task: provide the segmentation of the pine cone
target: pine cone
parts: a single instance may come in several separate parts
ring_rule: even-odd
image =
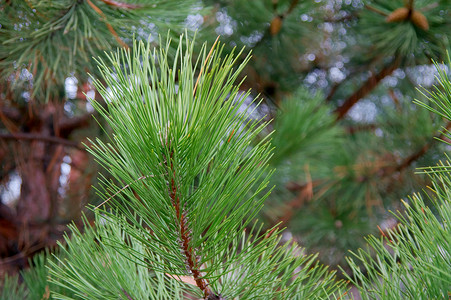
[[[426,32],[429,28],[429,25],[427,20],[425,16],[421,13],[417,11],[413,11],[411,16],[411,20],[413,24],[419,28],[425,30]]]
[[[407,19],[409,15],[409,9],[405,7],[402,7],[395,10],[389,15],[386,18],[386,22],[396,22],[403,21]]]
[[[275,16],[272,20],[270,24],[269,30],[271,35],[273,36],[277,34],[278,34],[281,29],[282,25],[282,18],[279,16]]]

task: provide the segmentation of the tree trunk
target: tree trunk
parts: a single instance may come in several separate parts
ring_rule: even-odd
[[[19,244],[24,248],[25,252],[30,251],[29,247],[34,246],[39,248],[39,244],[46,245],[49,233],[52,218],[57,214],[58,189],[60,185],[59,180],[61,173],[61,164],[64,153],[63,146],[52,144],[37,140],[35,140],[30,143],[24,143],[18,147],[21,152],[17,154],[18,165],[18,169],[22,182],[20,197],[17,206],[17,215],[21,230]],[[40,126],[34,126],[31,131],[42,136],[52,136],[53,132],[51,122],[42,121]]]

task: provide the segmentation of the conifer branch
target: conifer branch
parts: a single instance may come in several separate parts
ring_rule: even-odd
[[[93,8],[94,11],[99,14],[101,18],[100,19],[105,23],[107,27],[110,32],[114,37],[119,44],[120,45],[125,48],[129,48],[127,44],[121,39],[110,23],[109,24],[105,15],[101,9],[99,8],[89,0],[86,0],[86,1],[91,8]]]
[[[128,3],[118,2],[120,1],[108,0],[100,0],[103,2],[108,5],[119,8],[126,9],[138,9],[143,7],[140,5]]]
[[[17,133],[0,133],[0,139],[9,140],[36,140],[55,144],[59,144],[75,148],[79,150],[85,151],[85,149],[77,142],[72,141],[58,137],[52,136],[46,136],[38,134],[19,132],[15,132]]]
[[[337,120],[340,120],[345,117],[348,111],[359,101],[367,95],[376,88],[381,81],[386,77],[392,74],[399,66],[400,62],[400,58],[396,58],[383,68],[377,74],[373,74],[363,85],[350,96],[348,97],[342,105],[335,110],[335,112],[337,115]]]
[[[414,162],[416,161],[427,153],[427,152],[432,146],[435,142],[444,138],[444,133],[442,133],[437,136],[436,136],[431,139],[424,145],[419,149],[418,150],[407,157],[395,168],[393,172],[398,172],[408,167]],[[451,129],[451,122],[448,122],[446,126],[445,127],[445,131]]]
[[[173,152],[171,152],[170,165],[170,169],[173,176],[170,180],[170,191],[169,191],[172,204],[174,207],[176,213],[176,217],[179,224],[179,228],[182,250],[183,253],[186,259],[187,268],[192,275],[196,284],[199,288],[204,294],[205,299],[209,299],[210,296],[214,294],[208,285],[205,279],[203,279],[201,274],[199,270],[199,266],[198,256],[195,251],[190,245],[191,239],[191,231],[189,227],[189,222],[187,217],[181,206],[180,202],[180,198],[177,192],[177,187],[175,181],[176,173],[173,164]]]

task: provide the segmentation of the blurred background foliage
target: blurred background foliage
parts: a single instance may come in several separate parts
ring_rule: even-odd
[[[190,34],[196,32],[199,45],[205,40],[212,44],[219,34],[225,45],[224,55],[236,47],[246,47],[243,57],[251,50],[253,56],[242,75],[246,77],[243,87],[264,101],[254,113],[273,121],[265,133],[273,131],[274,155],[270,163],[276,171],[272,178],[274,189],[260,217],[270,226],[279,223],[287,229],[284,235],[291,236],[311,253],[318,253],[321,261],[335,268],[344,264],[348,250],[355,251],[366,244],[363,236],[383,232],[396,226],[398,221],[386,211],[401,209],[400,199],[428,184],[429,177],[414,174],[417,167],[432,165],[443,156],[448,146],[435,142],[439,128],[451,128],[445,120],[413,104],[414,99],[425,101],[420,85],[427,91],[435,82],[434,59],[442,69],[451,36],[451,3],[447,0],[317,0],[191,1],[75,0],[42,1],[32,0],[3,1],[0,4],[0,277],[27,267],[29,257],[47,247],[53,247],[72,219],[81,226],[80,218],[84,205],[98,201],[91,188],[100,170],[81,145],[88,137],[103,137],[99,124],[92,119],[93,110],[86,97],[99,98],[87,74],[98,75],[93,59],[119,47],[130,47],[133,36],[158,43],[158,34],[176,36],[187,28]]]

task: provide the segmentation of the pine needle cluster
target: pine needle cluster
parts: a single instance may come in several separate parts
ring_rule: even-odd
[[[108,104],[106,108],[93,100],[93,105],[106,120],[113,132],[108,143],[97,140],[91,151],[100,164],[104,166],[116,181],[103,181],[103,190],[99,191],[106,201],[95,208],[96,228],[87,228],[88,234],[82,235],[75,229],[71,239],[66,238],[65,258],[51,263],[51,275],[57,284],[71,291],[78,297],[89,295],[89,299],[160,299],[194,297],[208,299],[321,299],[338,293],[342,283],[334,281],[333,274],[315,262],[315,257],[305,255],[293,241],[281,241],[280,231],[275,227],[263,232],[261,226],[253,221],[268,193],[266,186],[271,172],[267,166],[272,153],[268,137],[255,142],[257,136],[265,126],[265,122],[249,121],[245,101],[249,94],[240,92],[235,81],[245,62],[236,66],[236,59],[240,54],[230,54],[221,59],[222,46],[216,44],[209,50],[204,46],[198,57],[193,57],[193,43],[183,36],[179,41],[174,61],[170,63],[167,56],[171,41],[157,50],[142,42],[135,43],[132,51],[124,49],[109,55],[107,61],[98,61],[103,80],[94,83]],[[60,295],[60,299],[73,299]]]

